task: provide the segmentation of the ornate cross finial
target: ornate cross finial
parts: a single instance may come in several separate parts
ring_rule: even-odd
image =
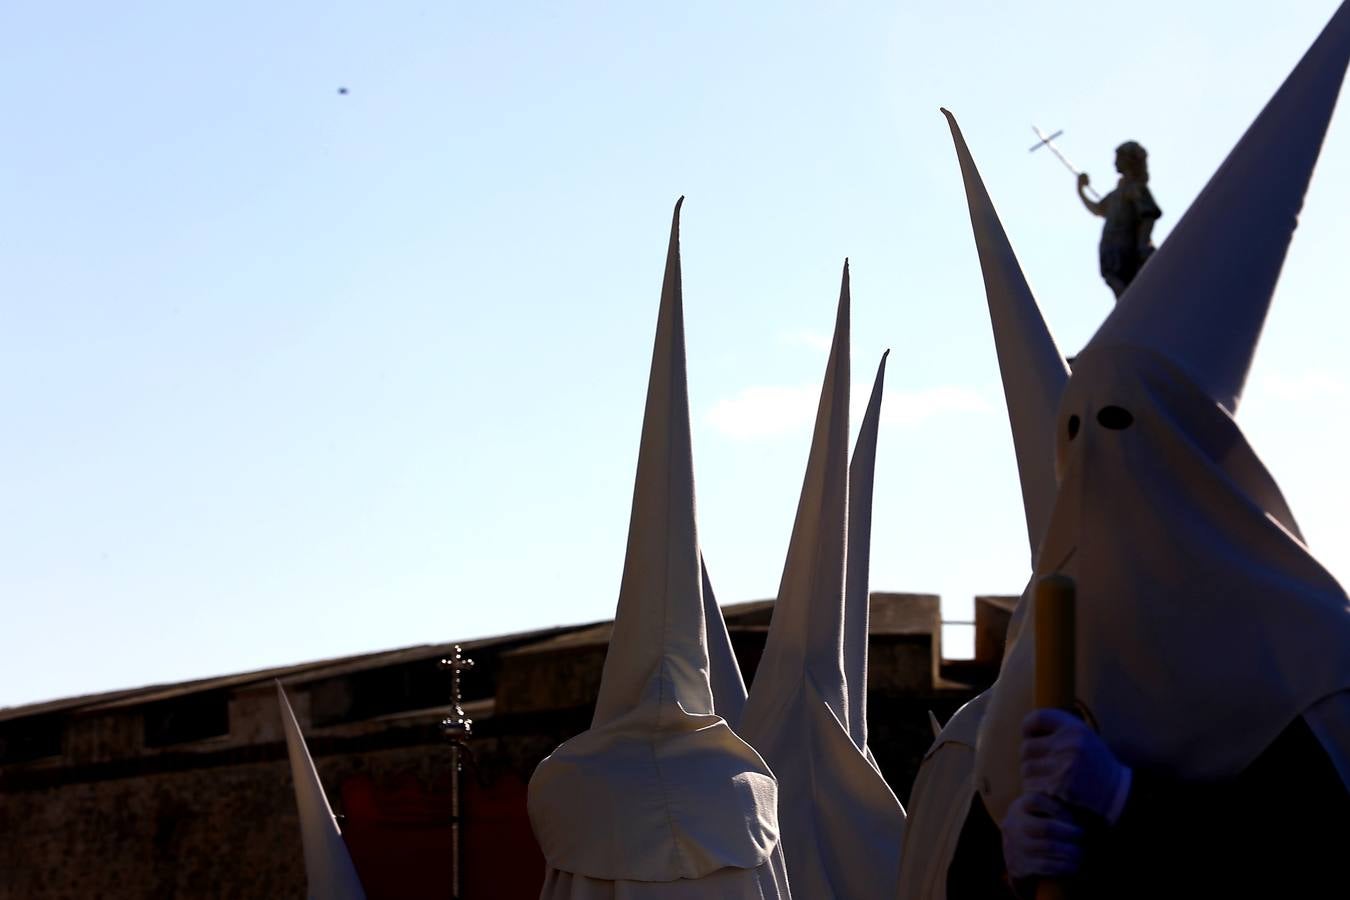
[[[439,661],[440,669],[449,669],[452,674],[452,706],[449,716],[441,721],[441,730],[450,740],[453,763],[451,774],[452,785],[451,816],[451,897],[456,900],[460,899],[461,851],[460,775],[463,770],[463,756],[472,753],[468,745],[468,738],[472,730],[472,720],[466,716],[462,707],[461,673],[474,668],[474,660],[464,657],[461,645],[454,645],[452,655]]]
[[[472,731],[472,720],[466,716],[462,706],[462,696],[461,677],[462,673],[474,667],[474,660],[464,657],[461,645],[454,645],[452,656],[440,660],[440,667],[452,671],[452,708],[449,716],[440,722],[442,730],[455,746],[463,747]]]

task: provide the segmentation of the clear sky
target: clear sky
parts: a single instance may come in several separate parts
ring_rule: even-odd
[[[1113,147],[1129,138],[1146,145],[1164,236],[1338,5],[1332,0],[1270,2],[538,3],[5,3],[0,12],[0,351],[0,705],[611,616],[618,587],[669,216],[683,193],[685,301],[701,539],[721,602],[766,598],[776,591],[803,471],[844,256],[852,259],[855,424],[882,350],[892,349],[880,440],[872,560],[873,589],[941,592],[948,617],[967,617],[972,594],[1019,592],[1029,571],[1015,466],[960,177],[939,105],[954,110],[1053,329],[1067,353],[1078,350],[1113,303],[1096,270],[1098,224],[1075,200],[1072,177],[1034,143],[1030,125],[1066,130],[1060,145],[1104,190],[1114,183]],[[1344,473],[1349,393],[1350,101],[1343,99],[1323,151],[1238,420],[1286,492],[1313,550],[1343,582],[1350,578],[1350,481]]]

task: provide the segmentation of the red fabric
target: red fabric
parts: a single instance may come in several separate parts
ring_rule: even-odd
[[[343,833],[369,900],[447,900],[452,880],[451,782],[448,774],[427,785],[411,775],[377,782],[368,775],[353,776],[342,783]],[[503,775],[483,787],[471,771],[461,775],[460,896],[463,900],[537,900],[543,882],[544,860],[534,840],[526,812],[526,783],[514,775]]]
[[[513,775],[503,775],[485,789],[466,772],[464,792],[466,819],[461,835],[465,871],[462,886],[463,900],[486,900],[491,897],[506,900],[537,900],[543,885],[545,861],[532,833],[526,809],[527,783]]]
[[[341,786],[344,815],[342,830],[368,900],[443,900],[448,897],[451,880],[451,793],[449,779],[426,787],[411,776],[379,783],[364,774],[347,779]]]

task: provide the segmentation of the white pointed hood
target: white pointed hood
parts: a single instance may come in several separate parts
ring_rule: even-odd
[[[954,140],[982,273],[1019,472],[1029,548],[1033,565],[1054,504],[1057,488],[1054,469],[1054,430],[1059,401],[1070,374],[1019,264],[954,116],[943,108]],[[945,896],[946,878],[973,795],[976,739],[990,692],[985,691],[960,708],[938,732],[921,765],[910,795],[899,895],[900,900]],[[1010,639],[1018,633],[1027,604],[1018,603],[1009,627]]]
[[[937,731],[935,741],[922,760],[910,793],[896,900],[945,900],[948,874],[975,794],[973,773],[978,730],[990,692],[986,690],[964,705],[939,729],[930,711],[930,720]]]
[[[1097,335],[1078,357],[1060,405],[1055,432],[1059,490],[1037,563],[1037,576],[1060,572],[1077,581],[1077,679],[1080,700],[1110,747],[1125,763],[1187,780],[1225,779],[1245,769],[1291,722],[1320,700],[1350,688],[1350,600],[1303,545],[1281,493],[1231,416],[1335,94],[1350,55],[1350,6],[1344,5],[1167,241],[1141,273]],[[1010,638],[1002,672],[991,694],[977,740],[976,781],[996,822],[1019,792],[1020,721],[1031,707],[1034,675],[1034,610],[1025,610],[1021,632]],[[1235,173],[1245,173],[1249,205],[1265,212],[1253,219],[1236,201]],[[1239,284],[1219,270],[1223,254],[1244,274]],[[1196,330],[1204,323],[1223,323],[1209,347]],[[1226,216],[1250,229],[1240,240],[1227,228]],[[1283,152],[1268,157],[1261,148],[1278,139]],[[1280,209],[1280,228],[1266,227],[1274,209]],[[1344,759],[1350,748],[1338,747],[1331,754]]]
[[[779,815],[785,857],[794,894],[814,900],[893,897],[905,813],[887,784],[855,745],[849,731],[850,707],[843,665],[843,626],[848,510],[849,288],[846,262],[834,337],[821,395],[811,449],[786,562],[766,644],[742,718],[741,733],[764,757],[779,779]]]
[[[843,664],[848,700],[848,728],[855,745],[875,765],[867,745],[867,661],[870,609],[870,551],[876,452],[887,351],[881,357],[868,404],[858,435],[849,469],[849,480],[846,576],[843,644]]]
[[[767,861],[777,842],[776,783],[764,761],[714,713],[706,635],[703,577],[696,532],[678,237],[679,207],[677,203],[671,234],[640,445],[627,551],[613,631],[591,729],[563,744],[539,765],[530,782],[528,804],[532,826],[550,868],[584,880],[660,882],[702,878],[723,869],[756,870]]]
[[[741,671],[733,650],[725,620],[716,599],[705,560],[702,564],[702,576],[705,624],[706,628],[710,678],[715,713],[724,719],[734,730],[738,727],[747,696],[747,692]]]
[[[850,296],[846,262],[833,339],[818,408],[810,454],[771,625],[748,701],[747,724],[753,708],[758,716],[772,699],[785,702],[794,696],[803,677],[812,680],[836,719],[846,724],[849,717],[842,659],[844,595],[848,514],[848,455],[850,376],[849,342]]]
[[[1044,534],[1056,490],[1054,467],[1054,424],[1058,401],[1070,374],[1029,286],[953,115],[943,108],[951,130],[965,188],[973,231],[985,285],[989,312],[1010,421],[1021,484],[1029,547],[1033,561],[1040,538]]]
[[[1122,344],[1153,349],[1181,367],[1196,385],[1231,413],[1235,412],[1275,287],[1350,57],[1350,5],[1343,3],[1312,47],[1263,110],[1122,297],[1088,346]]]
[[[283,688],[278,681],[277,686],[278,699],[298,809],[308,885],[308,897],[312,900],[364,900],[365,894],[325,794],[319,777]]]
[[[640,444],[627,547],[617,609],[592,726],[599,727],[643,707],[648,702],[654,680],[660,681],[657,692],[662,702],[676,702],[688,711],[704,714],[712,712],[702,596],[702,568],[695,523],[695,500],[685,354],[678,225],[681,200],[674,213]]]

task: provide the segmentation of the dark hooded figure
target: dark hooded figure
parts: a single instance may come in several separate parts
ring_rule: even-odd
[[[981,711],[967,804],[944,886],[946,898],[1032,896],[1043,878],[1066,882],[1073,898],[1346,896],[1345,847],[1350,846],[1350,597],[1310,552],[1284,497],[1234,419],[1269,305],[1350,58],[1350,2],[1345,2],[1200,195],[1083,351],[1062,393],[1053,430],[1057,491],[1035,559],[1036,575],[1065,574],[1077,582],[1075,679],[1082,716],[1034,707],[1035,608],[1024,601],[1013,615],[1002,669]],[[1257,197],[1243,186],[1264,184]]]
[[[1130,141],[1117,147],[1115,165],[1121,175],[1117,187],[1099,201],[1093,201],[1083,192],[1089,181],[1087,173],[1080,174],[1078,180],[1078,194],[1086,208],[1095,215],[1105,218],[1099,249],[1100,273],[1118,300],[1154,249],[1151,238],[1153,224],[1162,214],[1148,188],[1147,152],[1140,144]]]

